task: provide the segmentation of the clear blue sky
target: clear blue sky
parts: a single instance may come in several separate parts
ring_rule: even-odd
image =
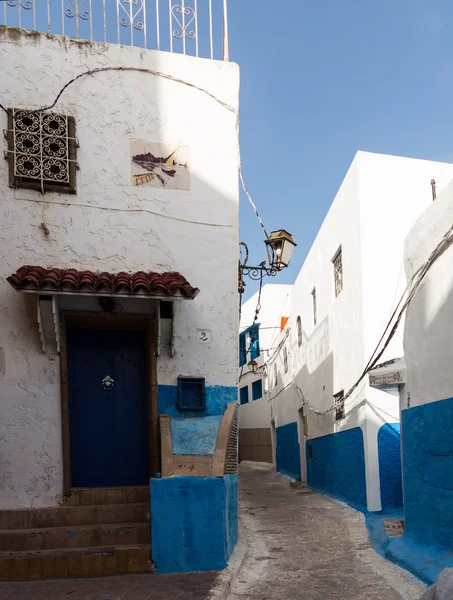
[[[241,146],[244,177],[267,229],[285,228],[292,233],[298,245],[289,268],[271,282],[292,284],[357,150],[361,150],[450,162],[453,158],[453,6],[450,0],[329,0],[322,2],[299,0],[280,2],[268,0],[230,0],[230,58],[241,66]],[[260,263],[265,257],[262,231],[243,192],[241,198],[241,238],[251,249],[251,264]],[[256,290],[253,283],[248,282],[246,297]]]

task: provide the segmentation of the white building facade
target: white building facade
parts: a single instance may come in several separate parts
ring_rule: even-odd
[[[144,49],[43,34],[10,27],[0,27],[0,68],[4,82],[0,101],[10,112],[0,117],[6,161],[0,163],[1,222],[0,325],[0,511],[58,507],[67,502],[75,488],[104,488],[153,485],[153,560],[162,572],[224,567],[237,536],[237,484],[235,470],[223,471],[215,456],[220,444],[225,446],[226,408],[237,403],[238,308],[237,283],[238,216],[238,146],[237,133],[239,74],[236,64]],[[159,523],[175,522],[180,517],[167,511],[183,501],[169,483],[182,479],[189,490],[207,480],[214,481],[205,496],[222,494],[224,512],[212,516],[213,531],[199,531],[197,522],[179,523],[180,530],[159,531]],[[215,537],[215,548],[194,561],[194,548],[173,556],[181,528],[197,529],[194,545]],[[159,433],[159,421],[164,414],[171,420],[171,437],[164,443]],[[116,397],[115,416],[104,401]],[[189,396],[199,404],[183,404]],[[193,435],[187,437],[184,429],[190,426]],[[140,472],[131,472],[138,462]]]
[[[404,332],[404,359],[407,379],[400,389],[401,413],[405,535],[399,540],[392,541],[389,550],[393,556],[428,582],[432,582],[443,568],[452,567],[451,548],[453,541],[453,497],[452,466],[453,388],[451,334],[453,318],[453,277],[451,269],[453,254],[453,183],[446,188],[418,219],[405,241],[405,266],[409,293],[415,291],[407,309]]]
[[[277,348],[275,343],[284,327],[291,312],[291,285],[265,284],[262,289],[261,294],[257,291],[241,308],[240,336],[239,385],[240,413],[239,460],[249,460],[261,462],[273,462],[271,431],[271,406],[268,400],[265,372],[268,363]]]
[[[369,387],[367,378],[360,378],[378,343],[405,285],[403,270],[404,239],[415,220],[432,202],[431,181],[452,168],[441,163],[359,152],[356,156],[332,204],[292,289],[291,300],[292,311],[286,327],[277,341],[278,351],[270,360],[266,369],[272,425],[275,429],[276,469],[296,479],[306,481],[309,487],[334,496],[364,510],[377,511],[395,508],[402,505],[398,388],[385,391]],[[383,362],[403,355],[401,328],[379,360]],[[343,397],[361,379],[345,402]]]

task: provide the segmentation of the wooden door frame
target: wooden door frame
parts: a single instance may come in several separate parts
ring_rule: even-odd
[[[81,311],[60,311],[61,335],[60,371],[61,397],[63,471],[63,496],[70,496],[72,487],[70,435],[70,419],[68,371],[67,336],[68,326],[92,329],[138,330],[146,332],[146,342],[147,354],[146,358],[147,384],[147,402],[150,478],[160,471],[160,447],[158,421],[156,337],[156,317],[151,315],[124,314]]]

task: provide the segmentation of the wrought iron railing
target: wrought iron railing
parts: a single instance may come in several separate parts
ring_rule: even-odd
[[[228,60],[228,37],[227,0],[178,0],[152,0],[0,0],[0,24],[59,35],[64,35],[94,41],[114,43],[175,52],[214,59]]]

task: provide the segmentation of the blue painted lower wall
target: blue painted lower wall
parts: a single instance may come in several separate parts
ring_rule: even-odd
[[[173,454],[178,455],[214,455],[215,452],[216,442],[222,419],[221,415],[193,418],[171,418],[171,425]]]
[[[307,441],[307,482],[310,487],[316,490],[333,496],[344,501],[361,510],[366,510],[367,503],[366,496],[366,485],[365,462],[363,435],[360,427],[312,439]]]
[[[396,511],[383,512],[379,515],[367,515],[367,523],[371,540],[377,550],[390,560],[407,569],[428,584],[432,584],[444,568],[453,568],[452,544],[453,539],[453,399],[448,399],[402,410],[401,431],[403,466],[404,507],[405,531],[403,537],[388,539],[384,531],[383,520],[386,516],[394,518],[402,518],[403,514]]]
[[[298,439],[298,428],[297,423],[289,423],[289,424],[277,427],[276,430],[276,465],[277,471],[294,479],[297,481],[301,480],[300,446]]]
[[[380,428],[378,434],[378,447],[379,469],[381,498],[382,510],[385,511],[402,507],[403,503],[401,461],[400,432],[400,423],[387,423]]]
[[[151,480],[151,504],[152,550],[153,559],[158,573],[169,573],[219,570],[227,567],[227,561],[236,543],[238,534],[237,523],[238,508],[237,499],[237,475],[231,475],[223,478],[209,477],[173,477]]]
[[[180,412],[176,406],[178,393],[178,389],[177,385],[158,385],[158,408],[159,414],[167,414],[175,418],[182,417],[195,417],[223,415],[229,403],[238,401],[238,388],[234,386],[206,386],[205,390],[206,396],[206,410],[190,412],[186,411]]]
[[[230,557],[238,540],[238,475],[228,475],[224,477],[225,493],[225,543],[227,559]]]
[[[453,398],[402,410],[402,424],[405,518],[405,535],[424,545],[441,547],[451,551],[453,544]]]

